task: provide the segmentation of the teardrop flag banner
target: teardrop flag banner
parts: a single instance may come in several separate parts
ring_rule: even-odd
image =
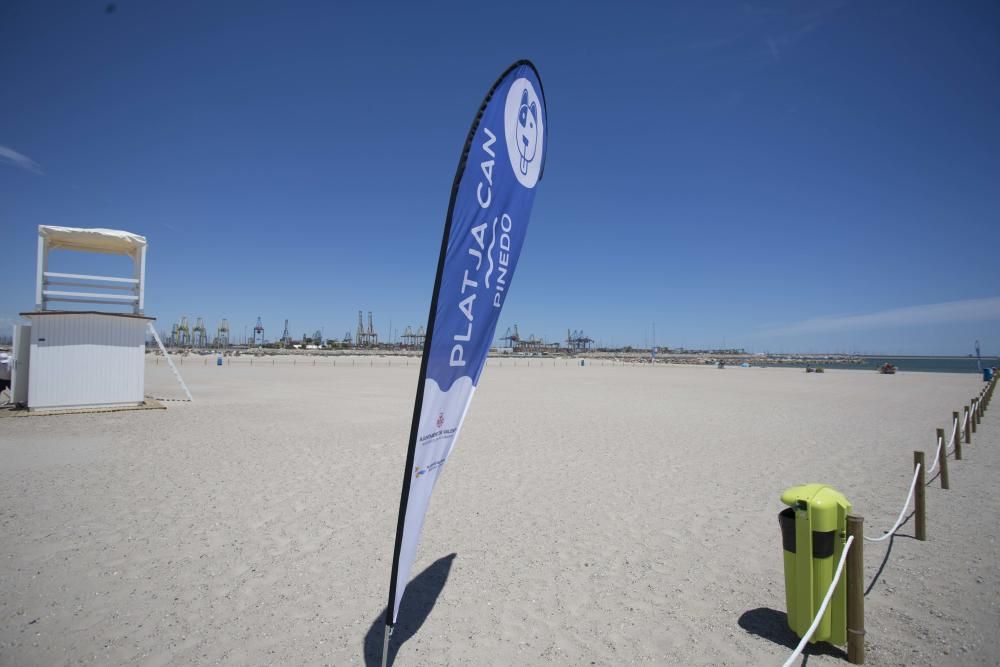
[[[431,493],[453,449],[486,360],[523,245],[537,184],[542,176],[545,159],[548,127],[543,91],[538,72],[531,62],[523,59],[510,66],[491,87],[477,113],[464,146],[452,188],[429,313],[405,467],[392,566],[383,655],[384,665],[388,641],[410,575]]]

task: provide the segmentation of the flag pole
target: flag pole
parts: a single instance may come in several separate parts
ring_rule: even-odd
[[[382,666],[387,667],[389,639],[392,633],[398,570],[415,452],[416,442],[422,408],[424,389],[442,278],[452,226],[454,209],[471,146],[485,111],[496,91],[507,75],[519,66],[532,63],[525,60],[519,60],[506,69],[493,84],[479,108],[467,135],[453,182],[440,250],[426,331],[409,438],[406,463],[401,493],[391,573],[388,602],[386,611],[382,661]]]
[[[384,630],[384,639],[382,655],[382,667],[387,667],[388,653],[389,643],[389,639],[392,633],[392,626],[387,623]]]

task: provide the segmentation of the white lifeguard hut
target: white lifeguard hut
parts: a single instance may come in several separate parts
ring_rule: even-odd
[[[140,405],[144,402],[145,343],[148,323],[155,319],[144,315],[145,272],[147,241],[143,236],[120,230],[60,227],[39,225],[35,311],[21,313],[30,323],[30,331],[16,331],[16,337],[23,339],[30,335],[30,354],[26,365],[21,358],[16,366],[22,378],[27,369],[27,405],[30,410],[39,410]],[[88,275],[50,271],[49,254],[55,249],[129,256],[133,261],[132,276]],[[90,309],[66,310],[52,308],[53,303],[88,304]]]

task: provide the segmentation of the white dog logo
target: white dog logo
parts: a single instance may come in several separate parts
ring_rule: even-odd
[[[514,176],[521,185],[527,188],[534,188],[540,175],[545,148],[545,113],[544,102],[539,98],[531,81],[524,77],[515,79],[507,93],[504,110],[504,129],[508,156]]]
[[[535,157],[538,133],[537,122],[537,105],[535,101],[529,101],[528,89],[525,88],[522,93],[517,119],[518,123],[516,130],[518,150],[520,154],[520,170],[523,175],[528,175],[528,165]]]

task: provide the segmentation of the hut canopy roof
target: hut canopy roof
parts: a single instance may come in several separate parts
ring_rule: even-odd
[[[129,255],[147,245],[146,237],[125,231],[100,228],[79,228],[39,225],[39,235],[47,239],[49,248],[57,248],[113,254],[124,254]]]

